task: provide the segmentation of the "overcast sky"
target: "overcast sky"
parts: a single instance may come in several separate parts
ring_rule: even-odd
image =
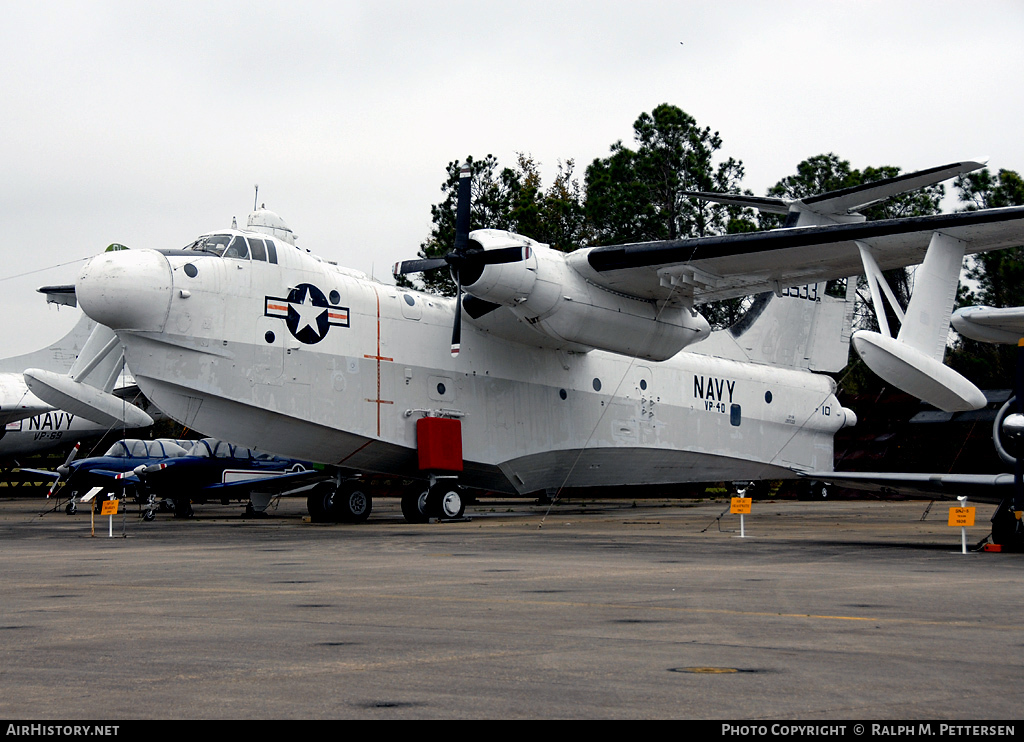
[[[742,160],[747,171],[742,186],[760,194],[809,156],[833,151],[857,168],[889,164],[912,170],[968,158],[988,157],[990,167],[1024,170],[1024,4],[1020,0],[843,2],[761,1],[706,2],[498,1],[247,2],[51,2],[5,3],[0,32],[0,146],[3,152],[0,209],[6,237],[0,269],[3,356],[44,346],[73,325],[77,310],[47,308],[36,286],[73,281],[83,260],[115,241],[134,247],[173,248],[248,215],[258,183],[260,200],[287,220],[304,248],[387,281],[394,261],[413,257],[430,230],[430,205],[438,201],[448,161],[494,154],[502,165],[513,165],[517,151],[533,155],[549,185],[560,161],[575,160],[578,177],[617,140],[632,144],[632,125],[639,114],[667,101],[722,135],[722,155]]]

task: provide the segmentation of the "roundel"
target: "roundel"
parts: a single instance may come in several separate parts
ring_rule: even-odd
[[[313,284],[302,283],[292,288],[285,299],[266,297],[266,315],[285,319],[288,330],[296,339],[305,344],[314,344],[320,342],[326,335],[331,326],[348,327],[348,308],[331,305],[322,291]]]
[[[318,343],[326,334],[329,328],[329,322],[327,314],[328,304],[326,297],[315,285],[302,283],[292,289],[288,295],[289,309],[286,324],[292,335],[301,342],[308,344]]]

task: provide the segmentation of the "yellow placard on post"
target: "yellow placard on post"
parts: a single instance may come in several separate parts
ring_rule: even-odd
[[[101,507],[101,516],[116,515],[118,511],[119,500],[115,499],[113,500],[107,500],[102,502]]]
[[[731,500],[730,514],[751,514],[752,498],[746,497],[733,497]]]
[[[952,527],[969,527],[974,526],[975,516],[975,507],[951,507],[949,510],[949,516],[948,525]]]

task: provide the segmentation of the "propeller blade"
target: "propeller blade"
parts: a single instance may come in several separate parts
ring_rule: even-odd
[[[457,299],[455,307],[455,312],[451,348],[451,357],[457,357],[460,351],[461,337],[462,292],[461,275],[457,268],[454,272],[457,285]]]
[[[448,264],[444,258],[434,258],[430,259],[418,259],[402,261],[394,265],[393,270],[393,275],[397,276],[412,273],[428,271],[447,266]]]
[[[69,466],[75,459],[77,456],[81,445],[78,441],[70,452],[64,464],[65,467]]]
[[[504,264],[528,260],[531,254],[531,249],[528,247],[517,247],[501,248],[469,254],[469,260],[487,265],[491,265]]]
[[[1021,441],[1018,440],[1014,453],[1015,462],[1014,469],[1014,490],[1013,507],[1015,511],[1024,508],[1024,464],[1022,460]],[[1024,337],[1018,341],[1015,375],[1015,383],[1014,390],[1016,398],[1016,414],[1021,415],[1024,411]]]
[[[53,482],[48,490],[46,497],[50,498],[62,480],[70,474],[70,465],[76,458],[81,446],[81,442],[77,442],[70,452],[64,463],[56,467],[56,471],[58,476]]]
[[[460,169],[456,218],[456,230],[454,252],[460,256],[465,254],[468,243],[470,216],[471,184],[471,168],[467,165]]]
[[[130,470],[119,473],[115,477],[116,481],[134,476],[141,477],[163,469],[167,467],[167,463],[161,463],[157,464],[140,464]]]

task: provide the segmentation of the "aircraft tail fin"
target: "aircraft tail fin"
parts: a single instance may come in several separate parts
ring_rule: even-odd
[[[826,294],[826,282],[758,295],[745,315],[734,325],[726,329],[712,332],[708,338],[690,348],[693,352],[730,358],[735,360],[822,372],[840,371],[848,363],[856,289],[855,279],[849,279],[843,297]]]
[[[12,372],[19,373],[28,367],[37,367],[63,373],[68,372],[85,345],[96,323],[83,313],[72,329],[63,337],[47,347],[21,355],[0,360],[0,372]]]

